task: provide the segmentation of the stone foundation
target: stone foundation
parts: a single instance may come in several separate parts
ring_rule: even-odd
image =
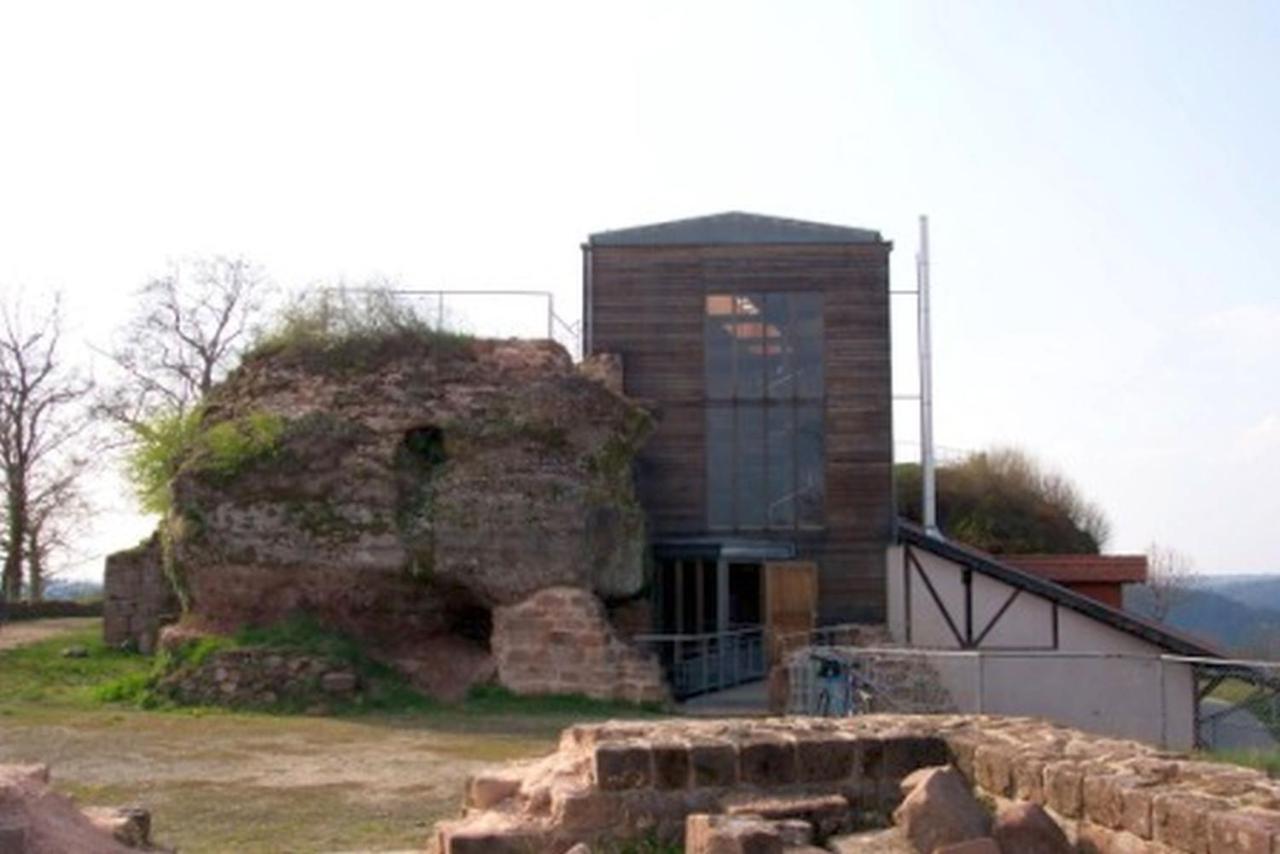
[[[158,690],[180,703],[190,705],[213,705],[237,708],[268,708],[286,706],[310,709],[327,709],[327,702],[351,700],[360,695],[362,686],[356,672],[348,664],[318,656],[269,648],[224,649],[211,654],[198,664],[183,666],[160,681]]]
[[[1078,851],[1094,854],[1260,854],[1280,850],[1280,783],[1255,770],[1199,761],[1134,742],[1100,737],[1031,719],[978,716],[871,715],[852,718],[781,718],[746,721],[613,722],[566,729],[556,755],[474,778],[468,785],[463,818],[438,824],[433,842],[441,854],[511,851],[562,853],[575,844],[635,839],[649,833],[674,844],[684,837],[686,819],[693,814],[721,815],[818,816],[810,822],[826,835],[880,825],[901,800],[900,783],[911,770],[954,763],[979,796],[997,805],[1017,801],[1042,804]]]
[[[566,587],[544,589],[516,605],[494,609],[491,645],[500,684],[519,694],[580,694],[597,699],[642,703],[666,701],[667,692],[658,660],[625,642],[613,628],[599,599],[588,590]]]
[[[132,549],[111,554],[105,561],[103,614],[104,620],[104,641],[111,646],[131,645],[147,655],[154,651],[160,630],[164,625],[177,619],[182,609],[171,583],[164,573],[158,538],[154,538]]]

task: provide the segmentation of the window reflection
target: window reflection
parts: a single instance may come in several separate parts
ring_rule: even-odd
[[[706,297],[704,347],[705,352],[707,503],[709,524],[718,529],[821,527],[823,520],[823,294],[814,292],[745,292],[711,294]]]

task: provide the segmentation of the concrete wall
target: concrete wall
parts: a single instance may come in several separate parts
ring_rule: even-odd
[[[1016,588],[974,571],[972,575],[972,637],[982,640],[969,650],[960,644],[943,614],[944,608],[961,637],[966,639],[963,566],[930,553],[911,549],[930,585],[912,566],[909,583],[904,572],[905,548],[896,545],[888,552],[888,627],[896,643],[941,651],[929,659],[960,711],[1038,716],[1081,729],[1185,749],[1193,746],[1195,701],[1191,666],[1159,659],[1165,651],[1154,644],[1023,589],[996,619]],[[931,584],[942,608],[928,590]]]

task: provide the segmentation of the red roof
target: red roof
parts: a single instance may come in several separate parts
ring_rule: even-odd
[[[1147,580],[1147,559],[1145,555],[1026,554],[1014,555],[999,555],[997,559],[1017,568],[1057,583],[1140,583]]]

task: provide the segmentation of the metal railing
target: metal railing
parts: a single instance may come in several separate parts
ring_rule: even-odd
[[[692,634],[651,634],[635,636],[634,641],[656,653],[667,675],[674,697],[679,700],[763,679],[768,671],[764,647],[764,631],[762,627],[749,627],[723,632]]]
[[[557,313],[554,292],[543,290],[499,289],[471,290],[437,290],[397,289],[390,292],[413,307],[416,314],[437,330],[459,332],[487,337],[544,338],[558,342],[567,349],[575,361],[582,358],[582,326],[580,320],[569,321]]]

